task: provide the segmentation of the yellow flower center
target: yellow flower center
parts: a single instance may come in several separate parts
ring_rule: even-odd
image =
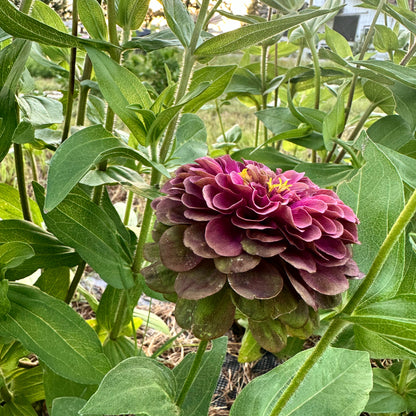
[[[269,181],[267,182],[269,194],[274,188],[279,193],[281,193],[287,190],[289,190],[292,185],[288,184],[288,180],[287,179],[284,183],[280,177],[278,179],[279,182],[276,184],[272,184],[272,178],[269,178]]]

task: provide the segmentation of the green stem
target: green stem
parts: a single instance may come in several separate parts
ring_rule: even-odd
[[[411,364],[411,360],[410,359],[406,359],[402,361],[402,366],[399,378],[397,392],[399,395],[403,395],[405,391],[407,383],[408,374],[410,369]]]
[[[260,125],[260,121],[258,117],[256,117],[255,134],[255,147],[256,149],[259,145],[259,137]]]
[[[123,224],[126,225],[128,225],[129,220],[133,202],[134,194],[131,190],[130,192],[129,190],[126,203],[126,208],[123,220]]]
[[[68,304],[70,303],[74,295],[79,283],[81,279],[86,266],[86,262],[82,261],[78,266],[73,279],[69,288],[67,294],[65,298],[65,302]]]
[[[274,75],[275,79],[279,74],[278,61],[278,42],[276,42],[274,48]],[[274,95],[274,107],[277,107],[278,105],[278,100],[279,88],[276,88]]]
[[[385,239],[367,275],[357,290],[344,308],[342,314],[350,315],[360,303],[377,277],[394,245],[397,241],[416,212],[416,190],[415,190]],[[316,346],[314,350],[296,374],[285,391],[279,399],[271,413],[270,416],[278,416],[295,392],[309,371],[322,355],[346,324],[346,323],[339,318],[335,318],[330,324],[326,332]]]
[[[205,351],[208,345],[208,341],[202,340],[199,345],[196,355],[193,361],[192,366],[189,372],[176,403],[178,407],[181,407],[192,384],[196,376],[202,360]]]
[[[400,63],[400,65],[405,66],[407,65],[412,58],[416,51],[416,40],[409,49],[405,56],[403,58]]]
[[[38,182],[38,178],[36,162],[33,151],[31,150],[27,150],[27,154],[29,155],[30,162],[32,173],[32,177],[35,182]]]
[[[128,302],[128,294],[127,290],[123,290],[120,297],[115,314],[115,320],[110,332],[109,337],[111,340],[115,340],[119,337],[121,329],[126,317]]]
[[[319,62],[319,58],[315,42],[314,41],[314,36],[305,23],[302,26],[305,32],[305,38],[312,55],[314,70],[315,75],[314,76],[315,95],[314,108],[319,110],[320,104],[320,98],[321,76],[321,70]]]
[[[69,81],[68,88],[67,104],[66,105],[65,120],[63,128],[61,142],[63,143],[68,137],[70,129],[71,124],[75,87],[75,80],[76,64],[77,48],[71,48],[70,57]],[[72,7],[72,35],[77,37],[78,33],[78,13],[77,0],[73,0]]]
[[[29,203],[26,186],[24,166],[24,160],[23,155],[22,148],[20,144],[13,144],[14,152],[14,158],[16,174],[20,201],[23,217],[27,221],[32,221]]]
[[[268,48],[269,50],[268,45],[264,44],[262,45],[261,62],[261,78],[262,100],[262,109],[265,110],[267,109],[268,100],[268,96],[265,92],[267,88],[267,80]],[[268,131],[266,126],[265,125],[263,131],[264,139],[264,143],[267,141]]]
[[[216,106],[216,110],[219,121],[222,134],[224,142],[226,142],[226,137],[225,130],[222,118],[220,111],[220,107],[219,106],[217,98],[215,101]]]
[[[87,105],[87,101],[89,89],[88,85],[82,85],[82,81],[88,80],[91,78],[92,70],[92,63],[88,55],[86,55],[84,63],[83,74],[82,72],[80,92],[78,107],[76,125],[83,126],[85,122],[85,118]]]
[[[213,7],[209,13],[208,13],[203,26],[203,30],[206,31],[208,27],[210,21],[213,16],[223,1],[224,0],[217,0],[216,4]]]

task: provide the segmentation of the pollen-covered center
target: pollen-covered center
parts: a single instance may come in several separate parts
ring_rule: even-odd
[[[273,190],[278,193],[282,193],[290,189],[292,185],[288,184],[288,180],[284,181],[284,183],[280,177],[277,178],[277,182],[275,184],[276,176],[272,176],[263,170],[258,168],[257,166],[249,166],[241,171],[239,174],[242,178],[245,184],[249,185],[251,183],[258,183],[262,185],[266,188],[269,195]]]

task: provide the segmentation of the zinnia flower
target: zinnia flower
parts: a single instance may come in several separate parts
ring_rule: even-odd
[[[191,329],[200,339],[210,339],[223,335],[232,324],[236,308],[249,318],[249,327],[257,341],[265,348],[276,352],[285,345],[286,333],[307,338],[317,325],[317,309],[334,307],[340,301],[342,292],[348,289],[349,279],[362,277],[356,264],[352,259],[351,244],[358,243],[357,232],[358,220],[351,208],[345,205],[333,191],[320,188],[302,173],[291,170],[283,172],[279,169],[274,172],[264,165],[253,161],[236,162],[227,155],[216,159],[205,157],[179,168],[174,177],[161,188],[166,195],[155,199],[152,206],[156,213],[157,221],[153,235],[155,243],[147,245],[145,255],[152,264],[141,271],[151,289],[167,294],[177,294],[176,317],[180,325]]]

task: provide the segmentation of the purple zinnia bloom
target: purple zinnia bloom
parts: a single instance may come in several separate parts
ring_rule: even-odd
[[[357,230],[358,220],[351,208],[345,205],[333,191],[320,188],[302,173],[291,170],[283,172],[279,169],[274,172],[264,165],[253,161],[236,162],[227,155],[216,159],[205,157],[179,168],[174,177],[161,188],[166,195],[153,200],[153,206],[158,221],[154,233],[156,244],[147,246],[147,259],[153,263],[142,271],[150,287],[163,293],[176,293],[178,297],[177,308],[183,306],[191,314],[198,314],[198,307],[204,299],[226,298],[232,300],[226,314],[233,317],[235,306],[255,323],[279,319],[278,327],[302,328],[316,318],[315,310],[335,306],[340,300],[340,294],[349,288],[349,279],[362,277],[356,264],[352,259],[351,244],[358,243]],[[207,338],[214,334],[198,329]],[[233,321],[223,317],[224,327]],[[251,327],[254,336],[258,332],[254,323]]]

